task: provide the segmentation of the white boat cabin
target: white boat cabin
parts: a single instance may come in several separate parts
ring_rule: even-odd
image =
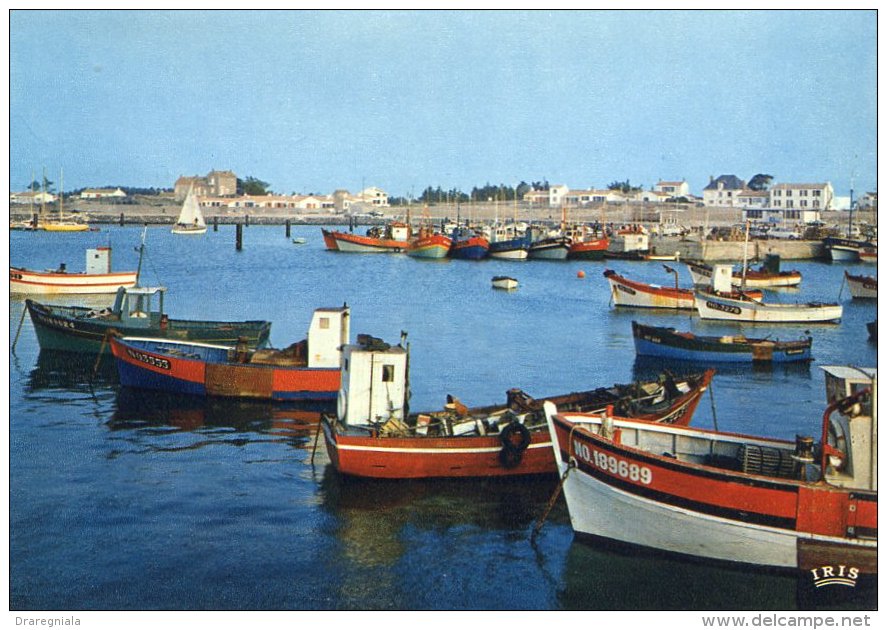
[[[829,454],[825,478],[828,483],[836,486],[877,491],[877,370],[873,368],[860,368],[849,366],[821,366],[826,375],[826,388],[827,402],[831,404],[869,388],[872,393],[861,401],[845,409],[840,408],[830,416],[827,442],[832,449],[841,453]]]
[[[342,307],[332,308],[318,308],[314,312],[307,336],[308,344],[308,368],[339,368],[341,359],[341,350],[350,341],[350,309],[347,305]]]
[[[724,293],[729,293],[733,292],[733,269],[732,265],[717,264],[712,267],[711,287],[715,292]]]
[[[85,274],[111,274],[111,247],[98,247],[98,248],[86,250],[86,263]]]
[[[368,426],[385,424],[390,421],[403,422],[408,414],[407,370],[408,362],[408,350],[401,345],[393,346],[368,335],[358,335],[356,344],[345,345],[342,354],[341,379],[337,410],[339,422],[353,426]]]

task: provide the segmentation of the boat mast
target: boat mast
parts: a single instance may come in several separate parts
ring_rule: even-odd
[[[745,225],[745,234],[743,254],[743,260],[741,282],[740,289],[741,293],[745,291],[748,249],[750,222],[747,218]]]
[[[59,223],[61,224],[63,220],[63,167],[60,171],[60,179],[59,202]]]

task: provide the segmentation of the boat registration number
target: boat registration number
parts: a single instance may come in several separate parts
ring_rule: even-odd
[[[616,286],[618,290],[631,295],[636,295],[636,291],[633,289],[620,284],[617,284]]]
[[[706,301],[706,306],[714,310],[717,310],[728,313],[738,315],[742,313],[742,309],[738,307],[719,303],[710,301]]]
[[[629,480],[633,482],[639,482],[646,485],[651,483],[653,475],[651,469],[645,466],[641,466],[591,448],[584,444],[574,440],[573,445],[573,451],[579,459],[603,471]]]
[[[161,369],[168,370],[170,369],[170,362],[166,359],[154,356],[144,353],[132,350],[127,348],[126,351],[130,357],[136,360]]]

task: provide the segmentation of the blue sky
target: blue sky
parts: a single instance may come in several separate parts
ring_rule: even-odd
[[[324,193],[376,184],[395,196],[418,195],[427,185],[467,190],[476,185],[546,180],[575,188],[600,187],[625,178],[648,189],[660,179],[686,179],[697,195],[713,176],[733,173],[746,180],[763,171],[783,182],[832,181],[837,193],[875,189],[877,172],[876,15],[875,11],[612,11],[397,11],[190,12],[16,11],[10,17],[10,188],[20,190],[44,168],[57,185],[63,168],[65,189],[109,185],[171,187],[178,176],[228,169],[269,182],[276,193]]]

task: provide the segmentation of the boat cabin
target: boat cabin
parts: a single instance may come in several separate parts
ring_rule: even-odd
[[[721,264],[717,264],[712,266],[711,287],[715,292],[722,293],[731,293],[734,291],[733,286],[733,269],[732,265]]]
[[[877,370],[873,368],[859,368],[851,366],[821,366],[826,375],[826,388],[827,402],[831,405],[868,389],[872,392],[850,405],[839,405],[836,412],[824,418],[823,438],[827,443],[825,480],[830,484],[842,487],[877,491]]]
[[[86,250],[86,263],[85,274],[111,274],[111,247],[98,247],[98,248]]]
[[[124,325],[139,327],[154,327],[159,326],[165,317],[163,302],[166,287],[120,287],[117,291],[112,311],[113,315]]]
[[[402,345],[392,346],[377,338],[366,335],[358,335],[356,344],[345,345],[342,352],[341,380],[338,402],[338,421],[345,425],[356,426],[382,425],[388,422],[403,423],[408,415],[407,373],[408,361],[408,350]]]

